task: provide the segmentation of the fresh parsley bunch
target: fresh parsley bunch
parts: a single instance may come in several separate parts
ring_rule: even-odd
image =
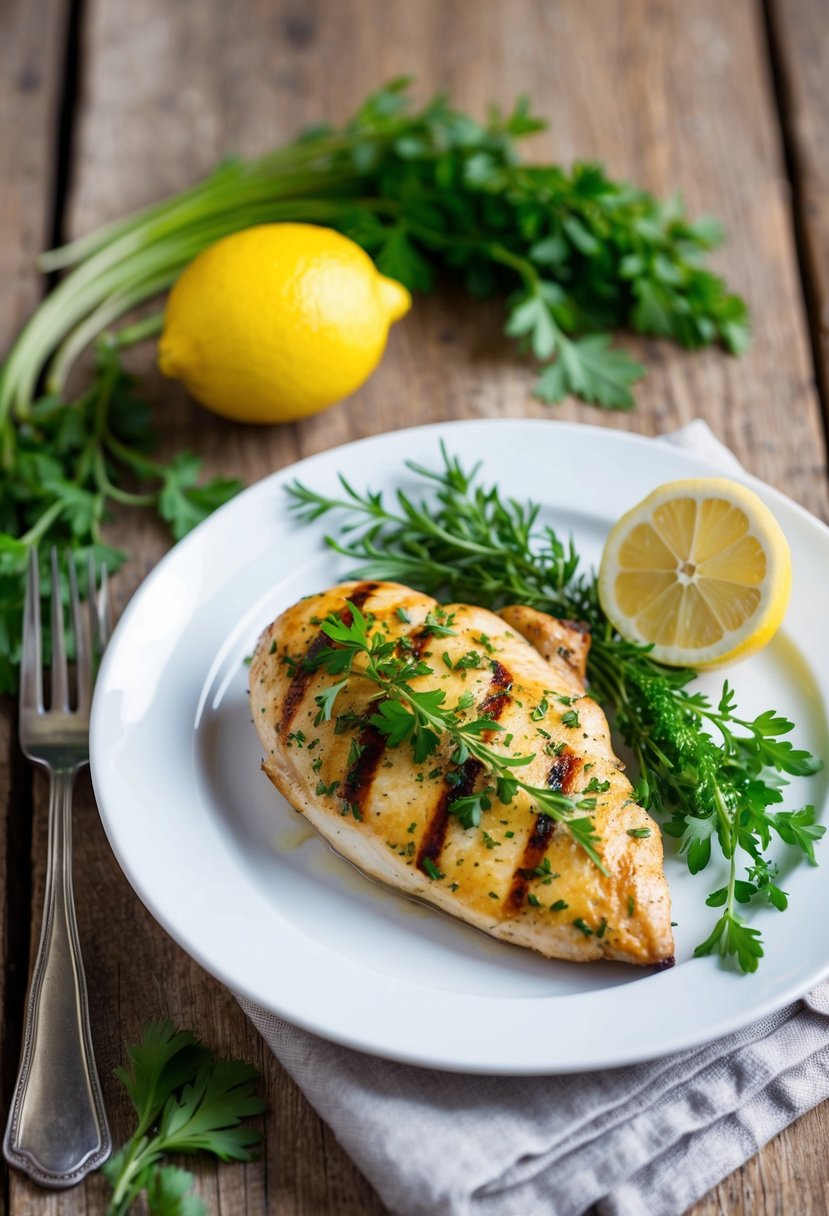
[[[248,1161],[261,1138],[259,1132],[241,1122],[264,1111],[264,1103],[255,1095],[256,1070],[243,1062],[218,1059],[188,1031],[176,1030],[169,1021],[147,1024],[141,1044],[129,1048],[130,1067],[115,1070],[130,1097],[139,1121],[131,1138],[101,1169],[114,1189],[106,1216],[125,1216],[143,1191],[149,1216],[204,1216],[203,1202],[190,1192],[194,1175],[166,1160],[169,1155],[207,1152],[222,1161]]]
[[[352,577],[397,581],[433,595],[492,608],[515,602],[589,624],[592,640],[588,664],[590,691],[614,717],[616,727],[637,759],[640,779],[634,795],[640,804],[665,818],[664,831],[676,838],[692,874],[704,871],[717,847],[728,863],[728,883],[708,896],[707,905],[723,909],[709,937],[697,947],[697,953],[733,957],[742,971],[755,971],[763,951],[759,934],[738,910],[759,903],[784,911],[789,898],[777,883],[777,866],[768,853],[773,839],[783,843],[791,860],[816,864],[814,845],[825,833],[810,804],[794,810],[781,809],[788,778],[814,775],[822,763],[786,738],[795,725],[771,709],[749,720],[738,712],[735,693],[726,681],[718,704],[690,688],[695,672],[664,667],[651,658],[647,648],[625,641],[613,629],[599,605],[595,577],[581,574],[572,538],[566,544],[550,526],[541,524],[539,506],[504,498],[496,486],[480,483],[480,465],[468,470],[442,446],[443,464],[437,471],[408,462],[407,469],[423,481],[425,492],[421,500],[399,490],[392,505],[378,493],[358,491],[342,477],[342,497],[328,497],[296,482],[289,490],[293,511],[306,522],[332,514],[340,518],[339,537],[328,537],[330,547],[350,560]]]
[[[164,293],[194,257],[220,238],[259,223],[301,221],[335,226],[367,249],[382,271],[417,292],[431,291],[446,274],[459,279],[472,297],[500,296],[506,303],[506,330],[541,366],[535,393],[550,404],[570,393],[610,409],[632,406],[631,385],[644,370],[610,342],[609,331],[622,327],[676,340],[688,348],[719,342],[734,354],[743,351],[748,337],[747,308],[704,263],[723,235],[711,219],[688,220],[678,199],[665,201],[608,178],[598,163],[577,164],[571,169],[521,163],[516,144],[546,126],[521,98],[507,115],[493,108],[483,124],[452,107],[443,95],[414,110],[404,78],[373,93],[340,129],[317,127],[258,160],[229,160],[195,187],[44,255],[38,263],[45,272],[68,272],[37,309],[0,366],[0,691],[14,691],[19,660],[24,575],[31,545],[71,547],[115,569],[125,557],[105,547],[101,529],[113,503],[157,511],[177,538],[239,489],[239,482],[223,478],[199,484],[199,459],[183,451],[166,464],[153,459],[145,409],[121,363],[121,351],[160,332],[164,313],[155,311],[120,329],[122,317]],[[91,383],[74,398],[66,392],[71,370],[89,344],[97,344]]]

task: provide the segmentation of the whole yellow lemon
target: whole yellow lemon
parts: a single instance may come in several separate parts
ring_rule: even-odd
[[[375,369],[385,349],[389,325],[407,313],[412,299],[404,286],[380,274],[367,254],[351,240],[332,229],[299,223],[258,225],[222,239],[198,255],[182,274],[170,293],[157,354],[161,373],[182,382],[199,403],[233,420],[263,424],[292,421],[325,409],[356,390]]]

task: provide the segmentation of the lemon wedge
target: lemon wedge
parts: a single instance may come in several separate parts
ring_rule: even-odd
[[[658,488],[620,519],[607,538],[600,567],[598,590],[604,612],[623,638],[653,646],[652,656],[665,665],[701,668],[713,667],[755,653],[771,639],[783,620],[791,591],[791,559],[788,543],[775,517],[754,492],[727,478],[699,478],[670,482]]]

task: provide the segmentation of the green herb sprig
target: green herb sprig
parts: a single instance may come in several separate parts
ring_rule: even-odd
[[[719,953],[734,960],[742,971],[754,971],[763,952],[759,933],[738,913],[738,905],[765,904],[784,911],[788,896],[775,884],[776,865],[767,855],[773,838],[783,842],[791,859],[816,864],[814,845],[825,834],[810,804],[796,810],[779,810],[788,777],[807,777],[819,771],[821,762],[785,738],[795,726],[770,709],[750,719],[739,714],[733,689],[726,682],[718,704],[689,688],[695,672],[664,667],[649,657],[648,648],[629,643],[617,635],[599,607],[595,577],[581,573],[572,538],[565,543],[540,517],[540,506],[504,498],[496,486],[479,482],[480,465],[468,470],[442,446],[442,467],[434,470],[409,462],[406,469],[424,484],[422,499],[400,489],[392,506],[378,493],[358,491],[342,477],[342,496],[322,495],[296,482],[289,489],[292,510],[306,522],[331,514],[340,520],[339,537],[327,537],[328,546],[350,560],[352,577],[395,580],[445,599],[493,608],[515,602],[587,623],[593,635],[587,671],[592,692],[613,715],[615,726],[636,757],[641,775],[634,797],[646,808],[665,817],[664,830],[676,839],[692,874],[708,867],[715,844],[728,863],[728,885],[712,893],[707,902],[723,910],[710,936],[697,947],[697,954]],[[737,877],[741,859],[747,870],[745,880]]]
[[[506,805],[512,802],[519,790],[529,797],[533,808],[565,825],[593,862],[605,873],[593,824],[589,817],[573,817],[576,811],[593,811],[597,805],[595,797],[572,796],[524,782],[514,771],[533,762],[533,754],[509,754],[492,748],[481,736],[504,729],[490,717],[470,718],[466,712],[475,707],[471,692],[463,694],[455,706],[447,706],[445,690],[438,688],[414,689],[409,681],[433,674],[433,669],[422,660],[414,661],[398,653],[398,642],[377,630],[371,632],[366,618],[355,604],[348,602],[349,618],[343,620],[335,613],[324,620],[319,627],[335,646],[323,648],[308,661],[309,668],[345,677],[317,696],[317,724],[332,719],[336,700],[354,677],[362,677],[376,685],[375,710],[368,721],[395,747],[409,742],[416,765],[424,763],[446,739],[451,743],[451,761],[456,767],[473,758],[481,762],[492,779],[481,792],[451,800],[448,808],[466,828],[477,827],[494,800]],[[359,655],[362,663],[354,667]]]
[[[139,1120],[131,1138],[101,1169],[113,1189],[106,1216],[124,1216],[144,1191],[149,1216],[203,1216],[205,1206],[191,1191],[194,1175],[166,1161],[168,1155],[206,1152],[223,1161],[248,1161],[261,1138],[258,1130],[241,1124],[244,1119],[264,1112],[265,1105],[255,1094],[257,1071],[243,1062],[218,1059],[188,1031],[176,1030],[169,1021],[148,1024],[144,1029],[142,1042],[129,1048],[130,1067],[115,1069],[130,1098]]]

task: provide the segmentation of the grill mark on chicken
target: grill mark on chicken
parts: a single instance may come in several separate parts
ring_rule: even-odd
[[[540,813],[537,817],[531,834],[525,846],[520,865],[514,872],[507,901],[517,910],[521,909],[525,904],[532,872],[540,865],[546,853],[551,838],[557,827],[556,821],[546,814]]]
[[[426,857],[433,862],[437,863],[446,840],[446,829],[449,824],[450,807],[455,800],[471,794],[485,765],[471,757],[461,766],[461,778],[457,784],[443,791],[423,834],[417,856],[417,868],[422,869]],[[489,688],[478,712],[481,717],[486,715],[496,722],[512,699],[507,690],[512,687],[513,677],[503,664],[496,661],[492,664],[492,677]],[[420,645],[417,654],[421,653],[430,631],[426,629],[412,636],[412,643]],[[490,732],[485,730],[483,737]]]
[[[544,814],[539,814],[532,833],[526,844],[521,863],[513,875],[508,901],[514,908],[519,909],[525,904],[529,886],[529,875],[541,864],[551,837],[557,826],[556,821]],[[546,783],[548,788],[565,793],[569,793],[580,764],[579,757],[567,749],[556,758],[547,776]]]
[[[479,709],[480,716],[490,716],[494,721],[498,721],[511,699],[510,691],[513,683],[513,676],[506,667],[495,659],[492,664],[492,678],[487,695]]]
[[[556,759],[551,767],[546,780],[548,788],[566,793],[570,792],[576,772],[580,765],[580,758],[568,750],[564,750]]]
[[[358,740],[360,754],[356,762],[349,771],[341,796],[360,812],[361,816],[381,759],[386,749],[387,739],[376,727],[369,723],[363,727]]]
[[[380,763],[388,744],[387,738],[370,722],[363,727],[358,739],[360,754],[358,759],[349,772],[341,795],[362,814]],[[414,659],[419,659],[431,634],[426,628],[409,635],[409,654]]]
[[[461,768],[461,779],[454,787],[450,787],[442,793],[423,835],[417,857],[417,867],[423,870],[423,861],[427,858],[436,863],[444,846],[449,815],[449,808],[456,799],[467,796],[472,793],[477,779],[484,767],[481,762],[469,757]],[[496,722],[512,698],[507,690],[512,687],[513,677],[503,664],[495,660],[492,665],[492,677],[487,694],[478,711],[480,716],[489,716]],[[483,732],[483,739],[493,732]],[[425,633],[428,638],[428,629]]]
[[[429,640],[431,633],[428,628],[422,628],[407,636],[410,645],[409,653],[413,659],[419,659],[422,655]]]
[[[469,757],[460,769],[461,775],[460,781],[455,786],[447,786],[442,792],[428,824],[422,836],[417,856],[417,867],[425,873],[424,861],[428,859],[436,864],[444,846],[449,817],[449,807],[456,799],[470,795],[484,766],[478,759]]]
[[[297,665],[288,687],[282,707],[280,726],[280,733],[283,741],[287,740],[293,720],[303,700],[309,684],[316,673],[303,665],[314,658],[327,646],[332,645],[331,641],[321,630],[309,646],[301,662]],[[373,582],[367,582],[358,585],[348,598],[357,608],[361,608],[379,584]],[[345,625],[353,624],[353,615],[347,607],[340,614],[340,618]]]

